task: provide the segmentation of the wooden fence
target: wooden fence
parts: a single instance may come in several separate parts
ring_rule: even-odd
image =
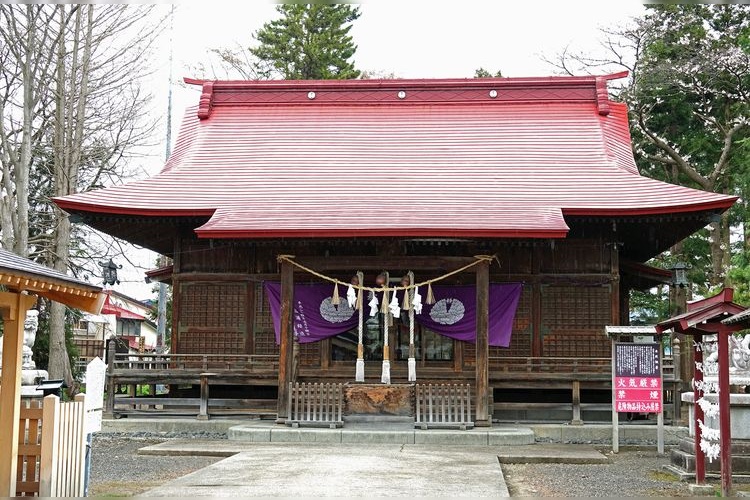
[[[334,428],[343,426],[343,384],[337,383],[290,383],[289,398],[289,407],[290,417],[285,421],[287,425],[297,427],[301,425],[318,426],[323,426]]]
[[[416,404],[416,415],[415,426],[423,429],[434,428],[457,428],[462,429],[473,428],[474,424],[471,415],[471,390],[469,384],[415,384]]]
[[[86,451],[84,395],[77,395],[74,402],[61,403],[57,396],[51,395],[44,398],[43,403],[38,400],[27,401],[22,405],[20,417],[17,477],[16,488],[18,496],[72,497],[84,495],[85,455]]]

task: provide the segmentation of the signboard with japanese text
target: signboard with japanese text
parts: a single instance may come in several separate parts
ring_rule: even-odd
[[[660,345],[656,343],[615,343],[614,376],[613,384],[615,397],[613,403],[617,412],[655,413],[662,413],[662,375],[660,359]]]

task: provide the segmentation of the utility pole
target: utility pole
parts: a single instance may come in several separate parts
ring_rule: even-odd
[[[167,112],[165,162],[167,161],[171,153],[171,125],[172,103],[172,65],[173,59],[173,20],[175,7],[172,3],[169,19],[170,19],[169,60],[168,95]],[[159,285],[157,311],[157,353],[163,353],[164,349],[166,325],[166,284],[160,280]],[[159,267],[163,267],[167,265],[167,259],[162,254],[159,258]]]

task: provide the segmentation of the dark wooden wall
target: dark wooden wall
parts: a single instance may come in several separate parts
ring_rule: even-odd
[[[360,269],[371,282],[380,270],[388,270],[393,277],[412,269],[418,281],[441,275],[460,266],[458,257],[467,258],[480,254],[496,254],[499,262],[490,266],[491,282],[524,282],[524,289],[519,303],[510,349],[490,347],[490,357],[515,359],[533,356],[562,357],[608,357],[610,346],[603,333],[605,325],[623,323],[620,298],[617,247],[599,239],[467,241],[446,241],[343,240],[282,242],[273,241],[203,241],[186,234],[177,244],[175,253],[173,342],[175,353],[217,353],[277,354],[268,302],[263,294],[262,282],[267,279],[279,280],[277,254],[290,254],[320,272],[346,281]],[[300,365],[317,371],[336,370],[330,358],[330,341],[300,345]],[[456,341],[454,347],[454,365],[446,369],[453,372],[474,369],[475,345]],[[446,280],[451,283],[473,283],[474,273],[469,271]],[[318,279],[300,270],[295,272],[295,281],[309,282]]]

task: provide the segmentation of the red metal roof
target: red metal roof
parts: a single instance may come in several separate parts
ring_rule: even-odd
[[[143,320],[147,319],[143,316],[127,309],[111,301],[111,295],[106,293],[106,298],[101,310],[101,314],[112,314],[119,318],[124,319]]]
[[[643,215],[728,209],[736,198],[676,186],[640,176],[633,160],[625,105],[607,100],[606,79],[620,76],[501,79],[220,82],[188,81],[204,86],[198,108],[188,108],[175,149],[162,172],[150,179],[55,199],[59,206],[68,211],[150,216],[211,216],[209,222],[195,230],[200,237],[219,238],[394,236],[563,237],[568,233],[564,215],[611,216]]]
[[[671,329],[679,333],[710,333],[717,332],[716,328],[727,319],[742,312],[746,308],[733,302],[733,288],[725,288],[717,294],[711,297],[693,302],[688,304],[686,312],[663,321],[656,325],[657,332],[661,333]],[[737,324],[732,328],[741,329],[742,325]]]

